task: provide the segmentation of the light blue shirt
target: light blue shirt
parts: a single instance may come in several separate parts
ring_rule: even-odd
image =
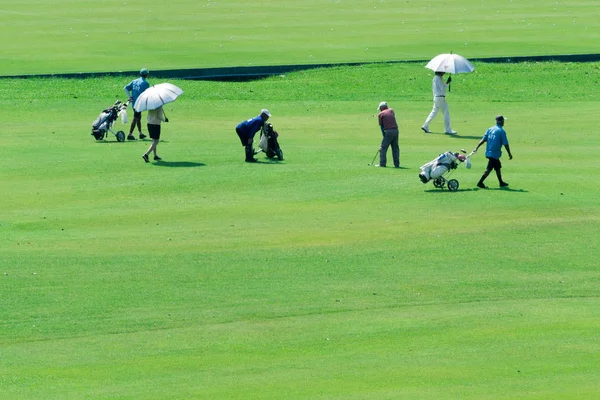
[[[131,81],[128,85],[124,87],[126,93],[133,98],[133,104],[134,106],[140,94],[150,87],[149,82],[143,77]]]
[[[498,159],[502,156],[502,146],[509,145],[506,133],[502,126],[496,125],[487,130],[483,137],[486,142],[486,157]]]

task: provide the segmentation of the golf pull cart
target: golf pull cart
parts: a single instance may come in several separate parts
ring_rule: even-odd
[[[455,153],[448,151],[439,155],[438,157],[420,167],[421,171],[419,175],[421,182],[425,184],[431,180],[434,186],[434,187],[442,189],[446,186],[450,192],[454,192],[458,190],[459,186],[459,181],[456,179],[448,179],[461,163],[466,162],[467,164],[467,168],[470,168],[470,157],[473,153],[465,156],[466,151],[461,149],[461,153]]]
[[[128,118],[127,115],[127,108],[130,102],[122,103],[121,101],[117,100],[111,107],[104,109],[97,119],[93,122],[91,135],[98,141],[103,140],[108,132],[112,133],[116,138],[118,142],[125,142],[125,133],[122,131],[114,132],[111,127],[120,115],[123,123],[127,123]]]

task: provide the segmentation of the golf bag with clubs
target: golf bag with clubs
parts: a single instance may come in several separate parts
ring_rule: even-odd
[[[266,123],[261,130],[259,145],[259,152],[263,151],[270,160],[276,157],[281,161],[283,160],[283,153],[279,145],[278,140],[279,133],[274,130],[271,123]]]
[[[425,184],[431,180],[433,180],[433,185],[437,188],[444,188],[446,185],[449,191],[457,191],[459,186],[458,180],[454,179],[447,180],[452,173],[463,162],[468,162],[468,166],[470,166],[469,158],[463,154],[456,152],[447,151],[429,162],[420,167],[419,179]]]
[[[123,124],[128,123],[127,110],[129,102],[123,103],[121,101],[117,100],[111,107],[104,109],[95,121],[93,122],[91,135],[98,141],[103,140],[108,132],[111,132],[116,138],[118,142],[123,142],[125,139],[125,134],[122,130],[115,133],[112,129],[113,124],[120,115]]]

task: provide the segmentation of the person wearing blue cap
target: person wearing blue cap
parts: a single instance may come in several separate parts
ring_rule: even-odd
[[[150,85],[146,78],[148,77],[149,73],[148,69],[142,68],[140,71],[140,77],[132,81],[123,88],[127,97],[131,103],[132,108],[140,94],[150,87]],[[141,122],[141,118],[142,114],[134,109],[134,114],[127,139],[130,140],[136,140],[135,136],[133,136],[133,132],[136,126],[137,126],[139,134],[139,138],[143,139],[147,137],[142,133]]]
[[[503,127],[504,126],[505,118],[501,115],[496,116],[496,125],[488,129],[481,140],[473,151],[474,154],[484,142],[486,145],[486,151],[485,155],[488,160],[488,164],[476,187],[484,189],[488,187],[484,185],[484,181],[493,170],[495,170],[499,183],[499,187],[507,187],[509,184],[502,179],[501,170],[502,166],[500,160],[502,153],[502,146],[504,146],[511,161],[513,157],[509,145],[506,133]]]
[[[242,144],[245,148],[245,156],[246,154],[245,162],[253,163],[258,161],[254,157],[254,150],[252,146],[255,134],[262,128],[271,115],[267,109],[262,109],[258,116],[244,121],[240,123],[236,126],[236,132]]]

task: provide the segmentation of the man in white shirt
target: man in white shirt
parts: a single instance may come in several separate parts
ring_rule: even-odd
[[[436,71],[432,83],[432,87],[434,99],[434,104],[432,110],[421,129],[427,133],[431,133],[429,126],[430,123],[440,110],[444,113],[444,119],[445,133],[451,135],[457,135],[456,131],[452,130],[448,105],[446,101],[446,90],[451,81],[451,77],[449,77],[445,83],[442,78],[445,73],[443,72]]]

